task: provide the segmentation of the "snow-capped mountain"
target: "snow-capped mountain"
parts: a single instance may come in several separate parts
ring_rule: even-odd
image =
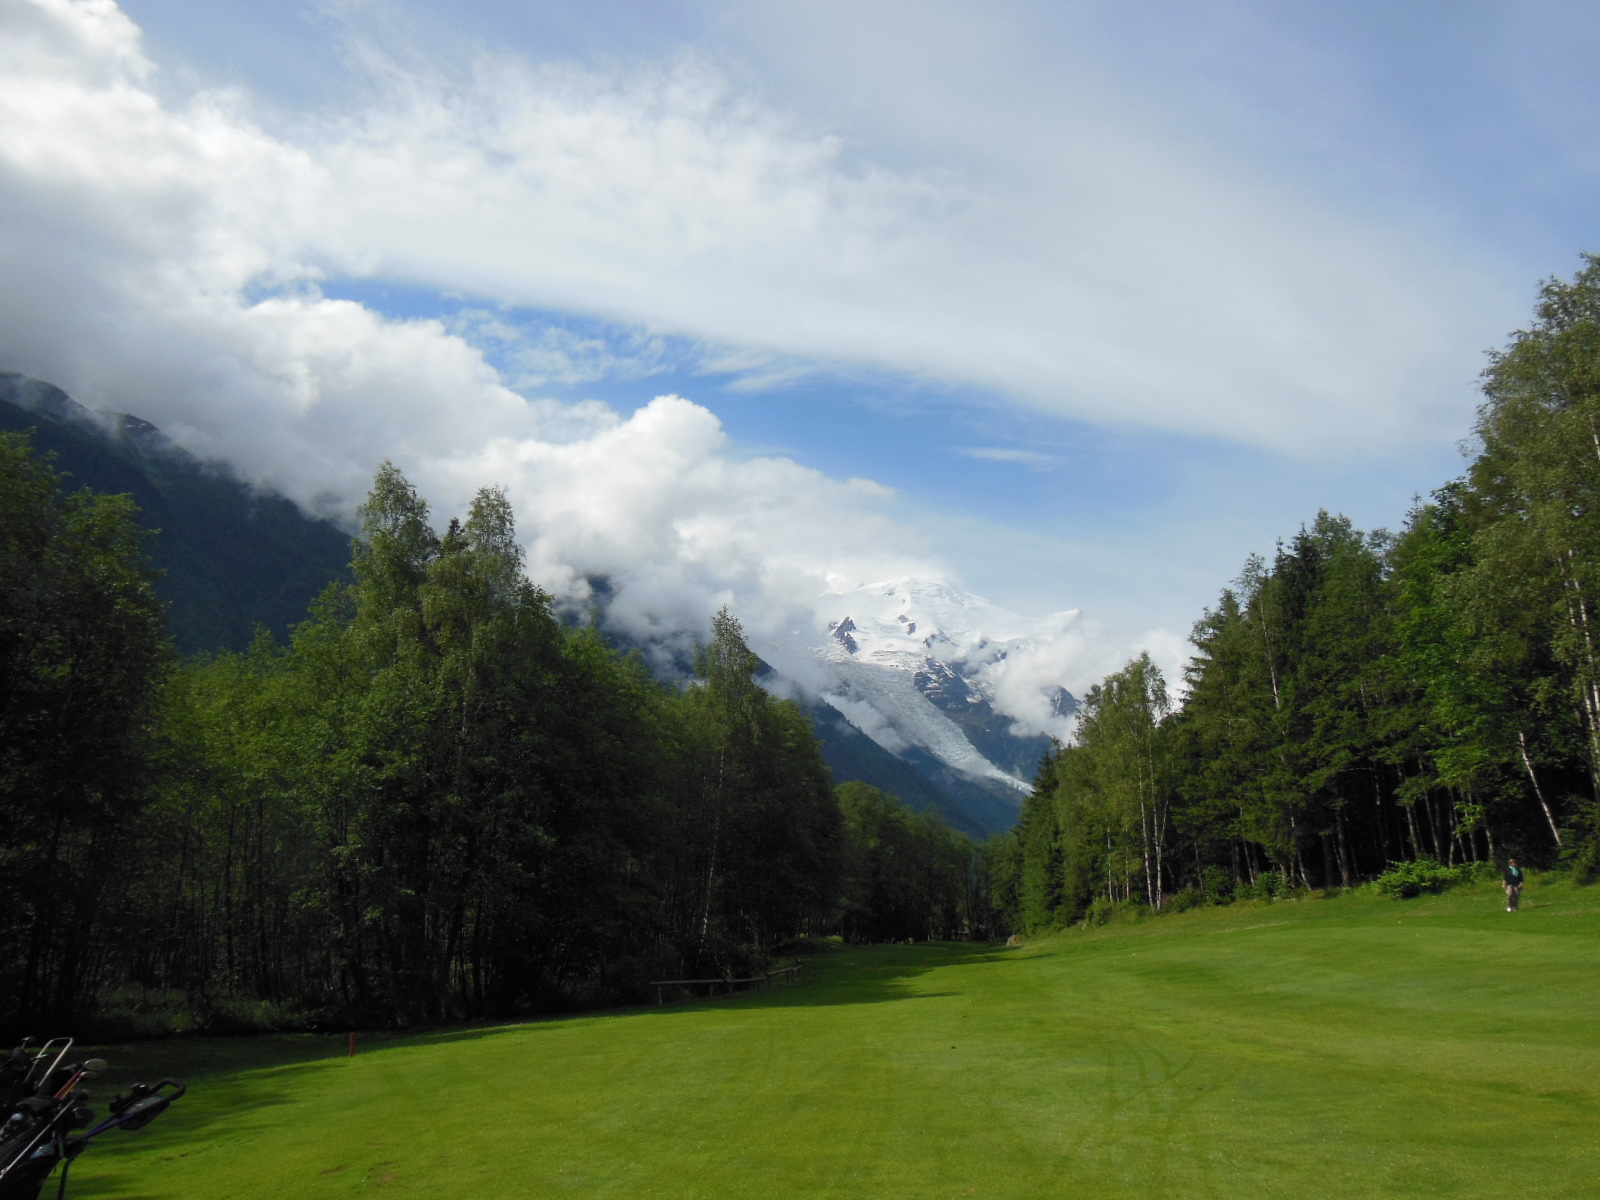
[[[797,596],[783,615],[760,614],[744,625],[747,642],[768,667],[761,680],[769,690],[798,700],[809,710],[836,780],[863,780],[901,797],[917,809],[937,808],[957,827],[981,836],[1011,828],[1050,740],[1068,738],[1077,703],[1065,683],[1096,678],[1105,671],[1105,651],[1072,610],[1032,621],[946,582],[905,577],[809,597]],[[635,620],[616,620],[612,582],[602,577],[588,577],[588,607],[618,643],[639,649],[661,679],[688,679],[700,634],[671,621],[653,620],[642,637]]]
[[[1096,679],[1109,667],[1102,639],[1087,637],[1074,612],[1032,622],[950,584],[910,577],[854,588],[828,587],[838,577],[814,573],[785,593],[782,604],[748,604],[748,594],[713,575],[707,583],[743,619],[749,644],[771,668],[762,682],[808,706],[836,779],[872,782],[919,808],[936,808],[962,829],[981,835],[1010,827],[1050,737],[1066,737],[1075,701],[1062,685]],[[0,372],[0,428],[36,428],[39,445],[60,454],[78,482],[135,496],[146,518],[166,531],[154,546],[179,644],[194,651],[246,646],[257,623],[284,632],[326,583],[347,573],[349,537],[330,525],[305,518],[290,502],[190,458],[152,425],[133,416],[95,416],[51,384]],[[610,576],[587,574],[580,598],[563,602],[562,614],[573,621],[597,619],[617,644],[641,651],[662,679],[681,681],[692,675],[695,648],[705,635],[704,608],[693,602],[654,607],[659,598],[616,587]]]
[[[1061,650],[1076,613],[1031,622],[956,587],[928,580],[898,579],[819,599],[820,626],[812,637],[794,637],[786,644],[755,647],[777,670],[800,684],[883,750],[916,767],[960,803],[975,790],[987,798],[979,825],[993,825],[1004,812],[1014,817],[1050,737],[1066,737],[1076,701],[1060,684],[1064,663]]]

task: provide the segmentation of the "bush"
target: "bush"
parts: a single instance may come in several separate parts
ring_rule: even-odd
[[[293,1031],[308,1028],[311,1022],[307,1014],[290,1005],[243,996],[230,996],[213,1000],[204,1016],[203,1028],[207,1034],[242,1035]]]
[[[1115,913],[1118,907],[1117,903],[1104,896],[1097,896],[1090,905],[1085,914],[1083,923],[1087,927],[1102,925],[1108,922]]]
[[[1234,894],[1236,899],[1257,899],[1269,901],[1282,897],[1290,890],[1287,878],[1280,870],[1270,870],[1259,875],[1254,883],[1241,883]]]
[[[1207,902],[1214,905],[1228,904],[1235,896],[1235,884],[1231,874],[1219,867],[1213,866],[1206,868],[1202,874],[1199,887]]]
[[[1187,887],[1166,898],[1165,906],[1168,911],[1175,912],[1183,912],[1203,906],[1208,902],[1204,893],[1195,887]]]
[[[86,1038],[96,1041],[125,1041],[162,1038],[203,1031],[203,1020],[197,1013],[197,1005],[186,992],[144,992],[136,988],[125,988],[103,994],[93,1015],[77,1024]]]
[[[1574,847],[1570,860],[1574,883],[1584,887],[1600,881],[1600,840],[1585,840]]]
[[[1140,897],[1114,901],[1104,896],[1097,896],[1085,912],[1080,925],[1085,928],[1107,924],[1115,920],[1135,920],[1151,915],[1152,911],[1149,905]]]
[[[1570,869],[1574,884],[1585,886],[1600,882],[1600,806],[1590,802],[1576,806],[1576,819],[1565,829],[1567,845],[1561,856],[1562,864]]]
[[[288,1004],[234,995],[206,997],[182,990],[152,991],[129,987],[105,992],[95,1010],[78,1021],[78,1028],[85,1038],[97,1041],[125,1041],[164,1038],[192,1034],[239,1035],[301,1031],[338,1023],[328,1014],[312,1013]]]
[[[1373,881],[1371,886],[1381,894],[1397,899],[1413,898],[1424,893],[1438,893],[1461,883],[1470,882],[1477,873],[1472,864],[1455,867],[1447,867],[1430,858],[1422,858],[1411,862],[1391,863],[1391,869]]]

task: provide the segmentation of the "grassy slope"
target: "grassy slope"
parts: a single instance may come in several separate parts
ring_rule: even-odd
[[[1493,885],[1401,903],[1363,893],[1327,901],[1245,905],[1060,936],[1012,952],[965,946],[875,948],[832,955],[810,983],[756,997],[366,1044],[353,1061],[332,1038],[150,1044],[117,1053],[128,1071],[191,1071],[194,1091],[148,1132],[104,1139],[76,1168],[74,1194],[84,1197],[322,1197],[399,1191],[435,1197],[566,1196],[1222,1196],[1594,1195],[1600,1168],[1600,1028],[1596,1025],[1600,890],[1533,880],[1518,915],[1504,913]]]

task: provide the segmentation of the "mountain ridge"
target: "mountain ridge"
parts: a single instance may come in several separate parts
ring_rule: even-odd
[[[172,443],[157,427],[133,415],[94,413],[51,384],[14,373],[0,372],[0,430],[33,432],[35,450],[56,455],[56,466],[70,475],[68,486],[132,495],[142,527],[160,533],[148,540],[146,551],[159,574],[155,586],[179,649],[186,653],[246,648],[260,625],[283,640],[330,581],[349,578],[350,536],[327,521],[309,517],[285,497],[249,487],[221,465],[207,464]]]

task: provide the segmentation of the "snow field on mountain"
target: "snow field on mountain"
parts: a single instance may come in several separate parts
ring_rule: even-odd
[[[957,725],[918,691],[910,671],[862,662],[835,676],[837,691],[825,692],[823,698],[887,750],[899,754],[911,746],[921,747],[949,767],[972,779],[989,780],[1025,791],[1029,785],[1007,773],[981,754]]]
[[[1013,738],[1068,737],[1071,718],[1063,711],[1065,660],[1061,652],[1078,614],[1066,613],[1032,622],[948,583],[903,577],[819,598],[817,605],[822,631],[792,634],[787,640],[756,646],[763,655],[804,690],[819,696],[886,751],[902,756],[918,749],[966,779],[1018,793],[1027,791],[1029,779],[996,763],[978,747],[951,714],[976,716],[1010,728]]]

